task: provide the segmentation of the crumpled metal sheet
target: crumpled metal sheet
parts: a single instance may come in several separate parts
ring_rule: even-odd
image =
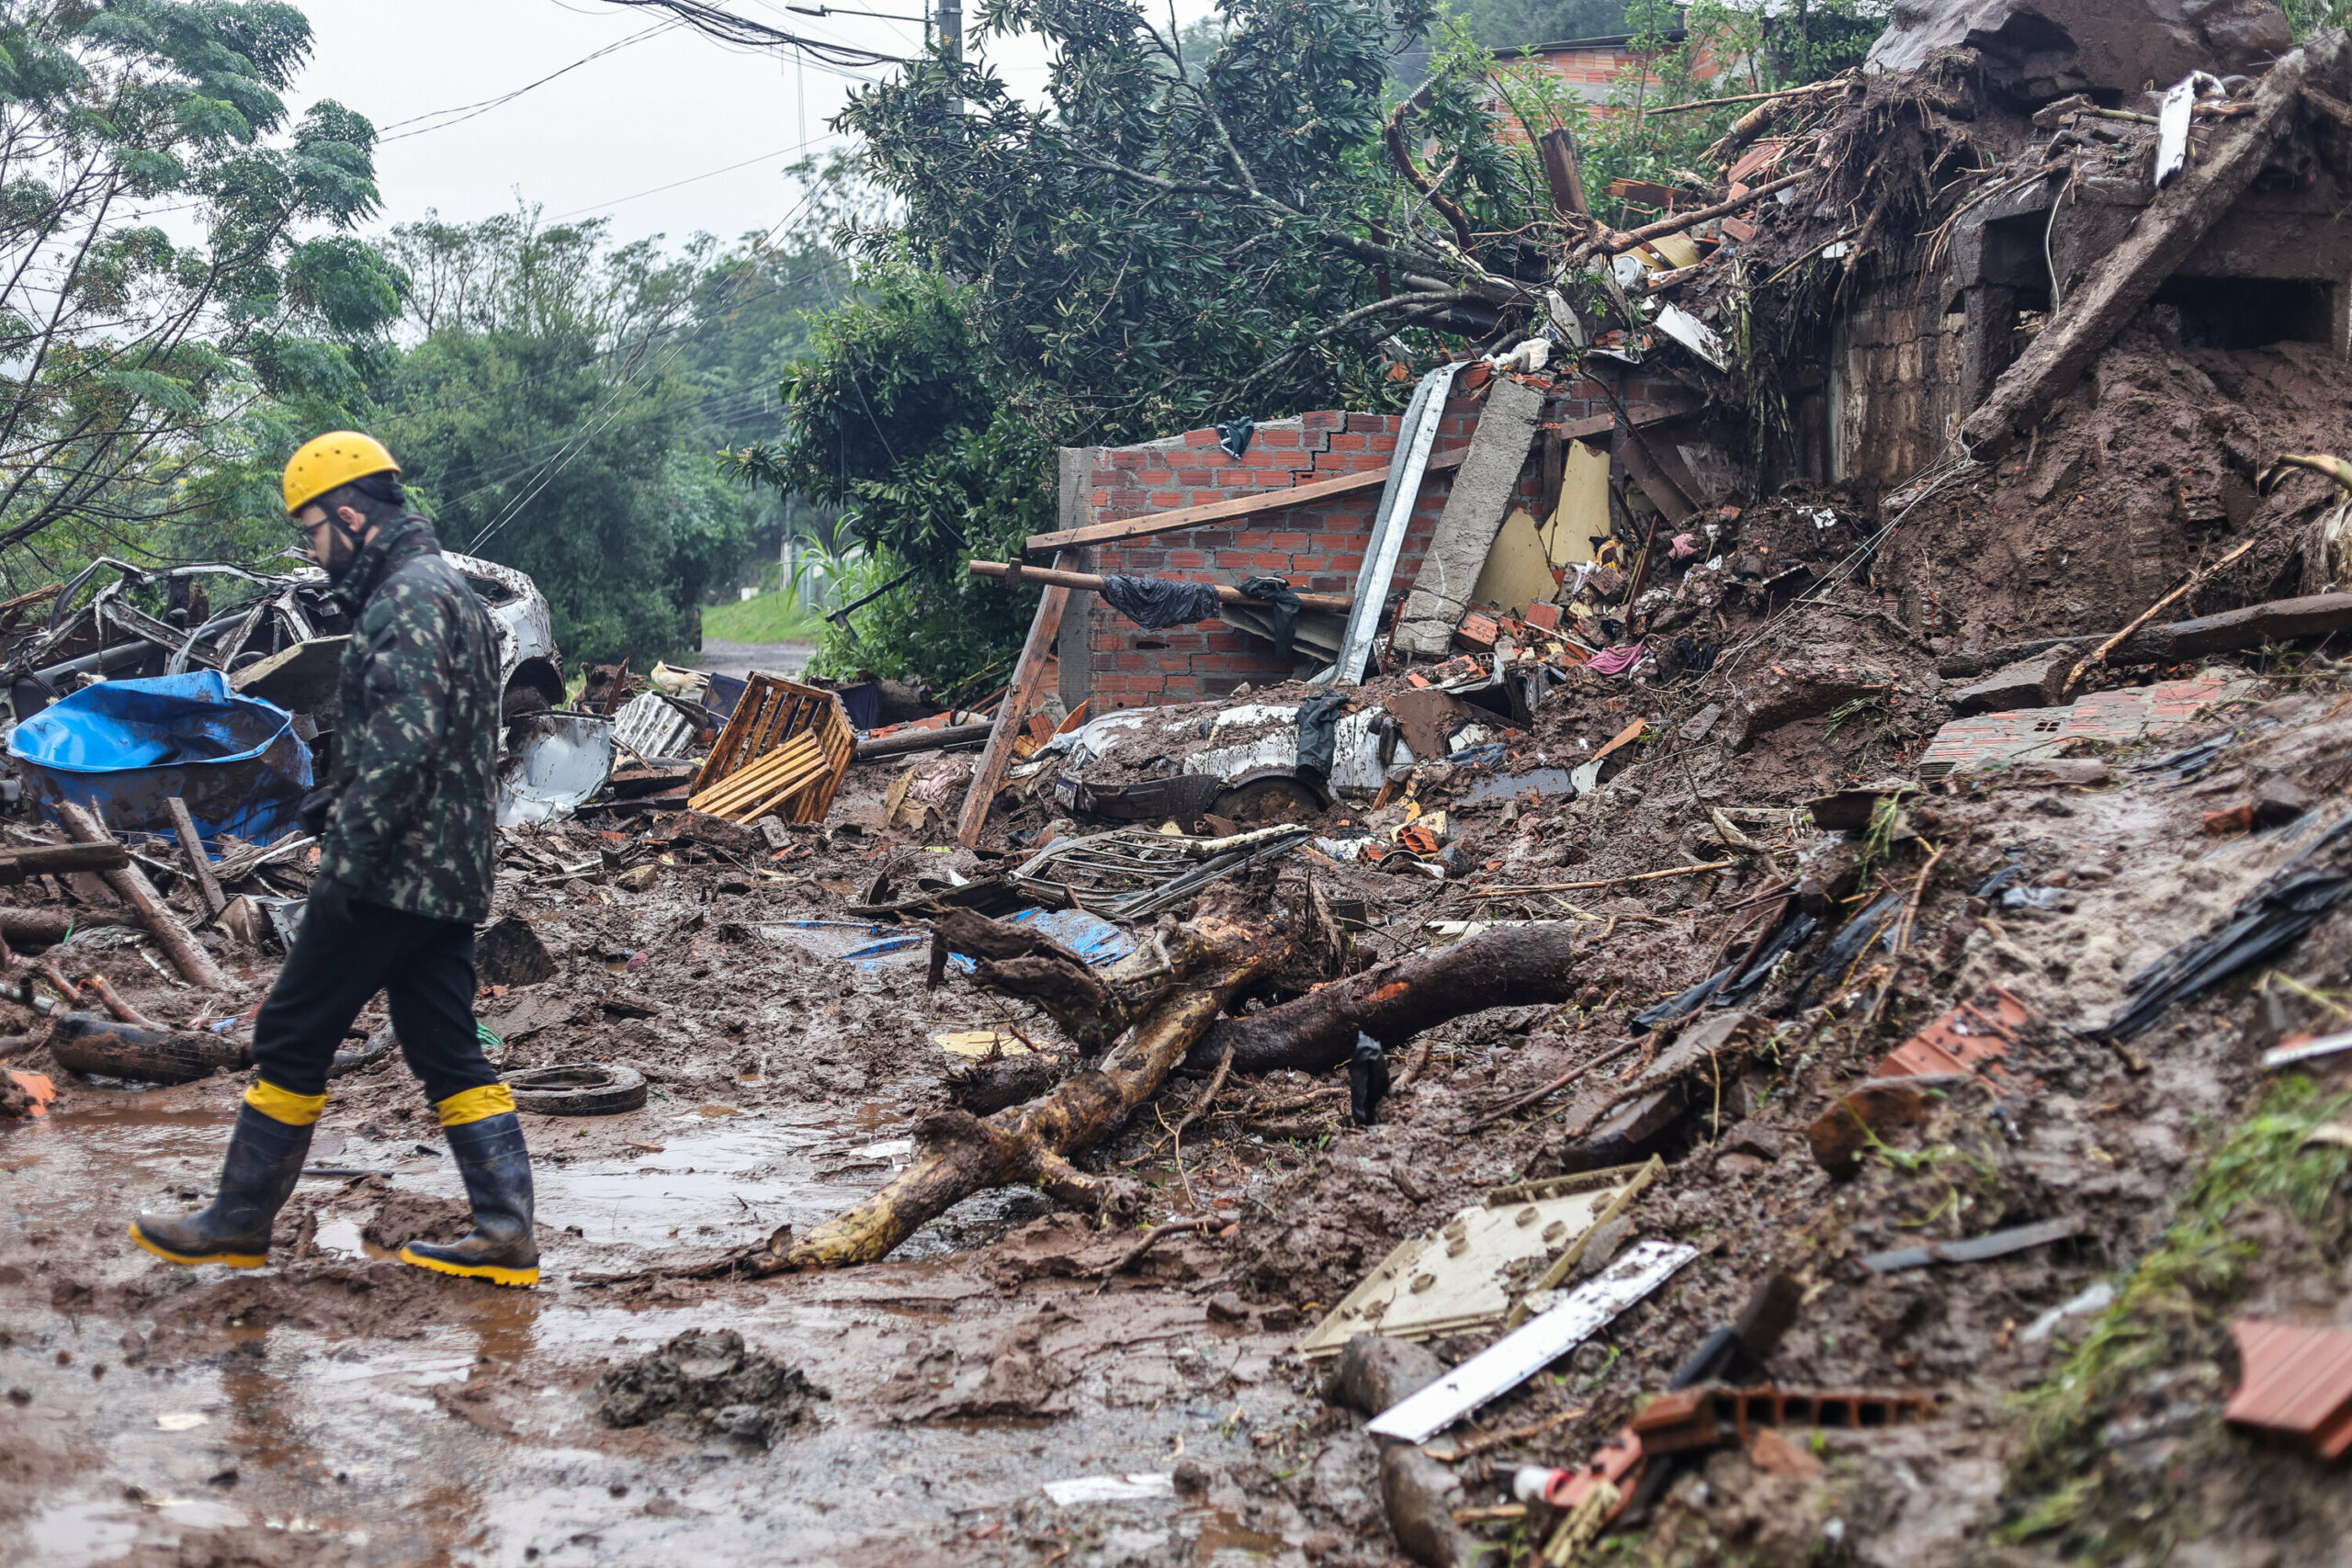
[[[613,720],[596,716],[555,712],[528,715],[511,727],[509,753],[502,764],[498,779],[497,826],[508,828],[541,823],[569,816],[600,789],[613,771],[616,754]]]

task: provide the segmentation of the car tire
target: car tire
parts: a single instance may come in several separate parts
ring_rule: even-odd
[[[382,1058],[398,1043],[395,1032],[390,1025],[376,1031],[357,1050],[338,1050],[328,1069],[328,1077],[333,1079],[370,1066]]]
[[[595,1065],[568,1065],[526,1069],[508,1075],[506,1080],[518,1110],[549,1116],[593,1116],[619,1114],[644,1107],[649,1089],[642,1074],[629,1067]]]

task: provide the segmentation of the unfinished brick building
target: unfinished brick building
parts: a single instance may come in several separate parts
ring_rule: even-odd
[[[1261,425],[1238,462],[1219,449],[1215,430],[1200,430],[1133,446],[1062,448],[1057,529],[1070,529],[1250,498],[1350,474],[1365,474],[1366,485],[1341,495],[1088,547],[1065,566],[1094,574],[1174,578],[1231,585],[1260,573],[1281,576],[1308,592],[1352,592],[1385,473],[1396,444],[1400,415],[1321,410]],[[1293,660],[1278,660],[1271,639],[1227,620],[1155,629],[1137,627],[1090,592],[1077,592],[1064,614],[1057,644],[1060,696],[1068,708],[1091,700],[1094,711],[1224,696],[1238,686],[1293,679],[1323,662],[1303,647]],[[1614,420],[1607,389],[1591,379],[1557,384],[1544,405],[1544,431],[1521,474],[1513,503],[1546,516],[1559,488],[1562,447],[1574,440],[1607,442]],[[1392,604],[1412,588],[1480,413],[1482,391],[1449,400],[1388,592]],[[1678,408],[1673,389],[1629,378],[1617,389],[1632,420],[1651,423]]]

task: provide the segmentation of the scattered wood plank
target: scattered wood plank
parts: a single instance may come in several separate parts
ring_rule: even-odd
[[[1051,585],[1042,594],[1010,687],[996,709],[991,730],[958,816],[957,840],[967,849],[977,844],[993,801],[1013,761],[1012,742],[1041,695],[1046,673],[1071,590]],[[1076,558],[1076,552],[1056,558],[1057,568]]]
[[[191,985],[209,990],[232,991],[238,988],[162,899],[142,872],[127,863],[103,874],[107,883],[137,910],[143,923]],[[60,801],[55,808],[69,833],[82,843],[120,846],[93,813],[73,803]]]
[[[1385,466],[1248,496],[1029,536],[1023,549],[1031,553],[1136,537],[1317,502],[1385,485],[1390,469]],[[1424,472],[1435,472],[1457,467],[1466,454],[1466,446],[1431,454]]]
[[[227,901],[220,886],[202,844],[200,835],[183,797],[172,796],[165,804],[174,822],[175,830],[193,879],[209,913],[216,918],[225,908]]]
[[[1100,592],[1104,588],[1102,576],[1047,568],[1032,568],[1018,562],[973,561],[967,567],[972,576],[1007,580],[1013,583],[1034,581],[1047,585]],[[1301,605],[1306,610],[1344,614],[1353,607],[1352,595],[1300,592]],[[1239,589],[1217,583],[1216,589],[1220,604],[1262,604],[1242,593]]]

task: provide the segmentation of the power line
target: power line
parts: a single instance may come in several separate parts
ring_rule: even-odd
[[[605,0],[609,4],[633,8],[666,11],[710,38],[742,48],[793,48],[821,62],[842,66],[907,65],[914,62],[909,59],[786,31],[697,0]]]
[[[767,159],[802,151],[815,142],[806,141],[799,144],[765,152],[726,166],[686,177],[627,197],[556,215],[544,220],[553,223],[589,212],[600,211],[649,196],[663,192],[742,168]]]
[[[591,62],[684,24],[677,21],[660,23],[595,51],[558,70],[514,90],[477,103],[419,115],[379,129],[378,144],[438,130],[465,121],[509,102]],[[399,130],[403,126],[418,126],[417,130]],[[438,119],[442,123],[426,125],[420,122]],[[385,131],[401,130],[399,135],[385,135]]]

